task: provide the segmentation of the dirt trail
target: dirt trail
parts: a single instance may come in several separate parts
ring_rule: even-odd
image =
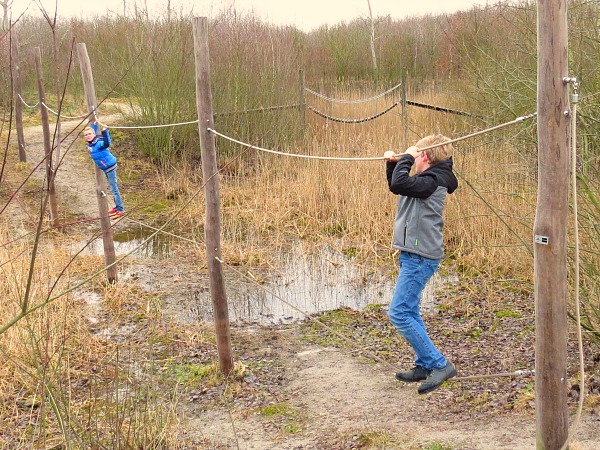
[[[492,416],[472,420],[469,413],[447,417],[442,395],[439,404],[433,406],[416,392],[416,386],[396,382],[389,368],[379,367],[334,349],[310,347],[290,356],[286,372],[289,383],[273,400],[278,403],[284,401],[299,413],[300,421],[304,421],[303,432],[290,435],[271,429],[255,415],[243,417],[224,408],[193,413],[190,418],[188,434],[204,444],[204,448],[252,449],[256,450],[279,449],[333,449],[360,448],[357,437],[369,433],[388,433],[396,438],[376,448],[402,449],[439,448],[470,450],[516,450],[535,449],[535,417],[531,414]],[[600,448],[600,438],[597,433],[598,421],[587,417],[581,425],[576,441],[578,450],[591,450]],[[335,440],[323,440],[334,435]]]
[[[287,433],[259,415],[252,405],[241,403],[227,406],[219,406],[206,410],[188,401],[180,406],[182,437],[188,442],[195,442],[191,448],[222,449],[329,449],[360,448],[357,436],[372,432],[387,432],[396,437],[396,441],[379,447],[400,449],[433,448],[432,443],[441,443],[451,449],[476,450],[496,450],[501,449],[522,450],[535,448],[535,417],[527,413],[511,415],[493,415],[474,420],[468,411],[459,415],[447,414],[443,395],[444,387],[429,395],[427,401],[416,393],[416,386],[397,382],[390,367],[382,367],[335,349],[316,347],[300,340],[294,333],[284,329],[275,344],[265,342],[261,333],[249,328],[235,328],[233,333],[244,338],[260,351],[281,361],[281,386],[272,396],[273,403],[285,402],[297,415],[299,429]],[[93,164],[86,152],[81,138],[67,151],[71,138],[61,146],[63,154],[67,152],[56,180],[60,208],[68,208],[70,212],[92,217],[97,215]],[[127,279],[129,283],[136,283],[144,289],[152,289],[158,279],[170,284],[171,289],[186,289],[187,280],[166,280],[154,272],[163,266],[169,261],[145,263],[137,259],[136,277]],[[579,450],[600,450],[599,422],[597,417],[586,416],[576,436]],[[29,161],[34,165],[43,157],[42,128],[37,126],[24,130]],[[63,122],[63,135],[79,122]],[[38,177],[44,177],[44,166],[38,169]],[[158,292],[167,290],[162,285],[156,287]],[[236,348],[237,352],[243,354],[246,348]],[[186,327],[194,326],[189,323],[181,323]]]

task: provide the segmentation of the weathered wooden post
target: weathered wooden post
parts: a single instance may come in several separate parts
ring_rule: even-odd
[[[408,113],[407,108],[406,85],[407,80],[406,73],[407,72],[403,72],[402,77],[401,84],[402,82],[401,95],[402,121],[403,127],[403,145],[402,149],[408,148]]]
[[[302,131],[302,136],[304,136],[304,132],[306,121],[305,117],[306,111],[305,85],[305,74],[303,69],[299,69],[299,90],[298,94],[300,126]]]
[[[567,2],[551,0],[539,0],[537,9],[538,47],[537,123],[538,129],[538,194],[536,215],[534,227],[534,276],[536,315],[536,341],[535,370],[537,450],[556,450],[561,448],[568,438],[567,376],[566,370],[567,348],[567,277],[566,234],[568,225],[569,149],[570,113],[568,99],[568,86],[563,83],[563,78],[568,76],[568,49]]]
[[[196,92],[199,133],[206,208],[205,219],[205,237],[210,291],[212,299],[216,334],[216,340],[221,372],[227,375],[233,371],[233,364],[228,309],[221,259],[220,230],[221,227],[219,181],[215,143],[215,137],[208,129],[214,127],[211,84],[210,75],[210,63],[208,39],[208,21],[206,17],[195,17],[193,21],[193,26],[196,75]]]
[[[115,283],[117,280],[117,268],[115,264],[116,256],[110,219],[108,215],[108,201],[106,196],[107,188],[107,183],[106,176],[94,163],[97,188],[96,186],[97,199],[102,235],[105,262],[105,266],[110,266],[107,270],[107,278],[110,283]],[[84,88],[88,113],[92,113],[97,108],[97,103],[91,65],[85,43],[77,43],[77,51]]]
[[[11,42],[11,55],[13,75],[13,94],[15,109],[15,122],[17,133],[19,159],[22,163],[27,161],[23,127],[22,102],[21,98],[22,88],[22,84],[20,72],[20,59],[18,45],[18,41],[16,31],[15,32],[11,26],[10,36]]]
[[[41,59],[41,51],[39,47],[35,47],[35,63],[37,79],[38,95],[42,124],[44,148],[46,167],[46,178],[47,194],[49,197],[49,204],[50,220],[53,227],[59,225],[58,214],[58,210],[55,185],[54,180],[55,175],[52,158],[53,152],[50,137],[48,111],[45,106],[45,95],[43,81]]]

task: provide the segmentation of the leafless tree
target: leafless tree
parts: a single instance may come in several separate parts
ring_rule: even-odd
[[[3,16],[2,20],[1,29],[3,31],[7,31],[8,29],[9,22],[8,21],[8,16],[9,8],[12,4],[12,0],[0,0],[0,5],[2,6],[3,12]]]
[[[376,55],[375,50],[375,22],[373,18],[372,10],[370,0],[367,0],[369,12],[370,24],[370,42],[372,59],[373,67],[374,71],[377,71],[378,67]]]

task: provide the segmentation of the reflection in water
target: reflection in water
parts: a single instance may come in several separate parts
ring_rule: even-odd
[[[346,307],[356,310],[361,310],[369,304],[388,304],[394,291],[395,281],[375,273],[365,267],[353,264],[352,260],[328,247],[323,248],[317,255],[307,255],[299,246],[283,257],[282,266],[278,275],[270,277],[268,283],[259,285],[239,277],[226,280],[226,288],[229,310],[230,321],[235,322],[269,324],[274,323],[287,323],[306,318],[304,313],[311,314]],[[192,291],[193,311],[197,319],[212,321],[212,302],[207,288]],[[426,310],[433,308],[433,286],[440,281],[435,275],[423,294],[422,308]],[[225,269],[227,276],[232,274]]]
[[[130,252],[151,236],[156,230],[138,225],[132,225],[125,229],[115,229],[113,232],[113,240],[116,254],[119,255]],[[145,257],[164,257],[169,255],[170,247],[170,243],[173,238],[168,235],[159,232],[140,248],[132,254]],[[103,242],[101,237],[93,241],[88,247],[91,254],[103,254]],[[158,229],[161,225],[155,225]]]

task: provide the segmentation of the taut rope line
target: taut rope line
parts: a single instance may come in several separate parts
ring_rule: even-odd
[[[514,124],[523,122],[537,116],[537,112],[528,115],[519,117],[511,121],[486,129],[461,137],[447,141],[442,144],[439,144],[421,148],[417,151],[421,152],[444,145],[450,144],[464,140],[483,134]],[[400,153],[393,156],[399,156],[403,154]]]
[[[91,114],[90,113],[86,113],[78,116],[68,116],[60,114],[52,109],[47,105],[44,103],[41,104],[49,111],[55,115],[62,118],[71,119],[78,119],[86,117]]]
[[[110,126],[103,123],[99,121],[98,122],[101,126],[105,126],[111,129],[140,129],[157,128],[170,127],[184,125],[195,124],[200,121],[197,119],[192,121],[166,124],[153,125],[139,126]]]
[[[445,112],[472,117],[480,119],[484,118],[481,116],[466,112],[432,105],[407,100],[406,103],[407,105],[419,107],[427,109],[430,109],[438,111]]]
[[[316,156],[291,153],[267,149],[249,144],[235,139],[219,132],[211,128],[207,128],[207,130],[220,137],[235,143],[264,152],[286,156],[301,158],[325,160],[352,161],[363,161],[384,160],[383,156],[379,157],[336,157]],[[464,140],[483,134],[514,124],[523,122],[536,116],[538,113],[533,113],[528,115],[519,117],[511,121],[461,137],[448,141],[443,144],[435,145],[419,149],[420,152],[446,144],[458,142]],[[399,153],[394,155],[399,157],[403,153]]]
[[[295,154],[267,149],[245,143],[220,133],[213,129],[208,128],[208,132],[209,131],[218,136],[225,139],[230,141],[247,147],[250,149],[254,149],[269,153],[276,154],[284,156],[291,156],[301,158],[312,159],[329,160],[352,161],[365,161],[382,160],[384,157],[357,158],[347,157],[348,158],[335,157],[315,156],[309,155]]]
[[[250,113],[254,113],[255,112],[259,113],[271,111],[299,108],[305,105],[301,104],[293,104],[289,105],[284,105],[267,107],[263,107],[257,108],[238,111],[218,112],[214,113],[214,117],[218,117]]]

